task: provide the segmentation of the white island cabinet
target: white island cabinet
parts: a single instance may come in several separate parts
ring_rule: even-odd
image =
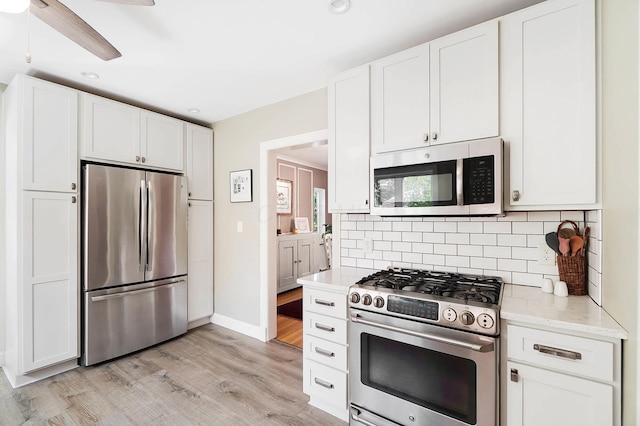
[[[5,353],[3,369],[13,387],[21,386],[75,367],[79,356],[79,321],[78,212],[77,91],[30,77],[17,75],[5,91],[3,112],[4,134],[3,170],[5,217],[3,227],[5,238],[3,280],[6,284],[4,313],[5,329]]]
[[[621,422],[621,341],[628,335],[609,315],[586,296],[559,297],[541,292],[539,288],[507,285],[504,293],[502,307],[502,383],[503,423],[512,426],[597,426],[606,425],[619,426]]]
[[[298,279],[298,283],[303,285],[303,392],[310,396],[309,404],[346,421],[349,417],[348,385],[349,375],[347,352],[348,348],[348,291],[350,286],[365,276],[372,274],[375,270],[347,267],[340,267]]]
[[[189,328],[208,322],[213,312],[213,166],[213,133],[212,129],[187,123],[186,128],[187,153],[186,172],[188,183],[188,313]]]

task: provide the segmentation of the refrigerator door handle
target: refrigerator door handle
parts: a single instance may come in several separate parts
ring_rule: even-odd
[[[120,292],[120,293],[102,295],[98,296],[92,296],[90,301],[95,302],[125,297],[137,294],[146,293],[156,291],[160,289],[167,289],[175,287],[181,283],[186,282],[183,278],[182,280],[175,281],[161,286],[155,286],[137,290]]]
[[[151,263],[149,252],[153,242],[151,239],[152,237],[152,232],[150,229],[152,216],[155,212],[152,211],[152,201],[153,189],[150,180],[146,180],[146,217],[145,221],[146,225],[146,230],[145,235],[146,241],[146,258],[145,262],[146,264],[145,271],[150,271],[153,265]]]
[[[146,200],[145,198],[146,194],[145,190],[146,184],[146,180],[140,180],[139,201],[138,235],[138,244],[139,266],[139,271],[144,271],[146,260],[142,258],[146,250],[146,246],[145,244],[146,240],[145,236],[147,232],[146,231],[146,221],[144,218],[146,215]]]

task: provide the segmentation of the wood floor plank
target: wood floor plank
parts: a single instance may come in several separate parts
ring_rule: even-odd
[[[337,426],[345,423],[309,405],[307,396],[302,393],[302,350],[277,342],[264,343],[212,324],[208,324],[193,330],[179,338],[140,352],[93,367],[81,367],[39,382],[12,390],[4,375],[0,373],[0,425],[37,424],[66,425],[77,424],[132,425],[146,424],[161,425],[246,425]]]

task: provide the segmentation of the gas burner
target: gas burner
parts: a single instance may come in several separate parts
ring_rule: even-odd
[[[445,297],[450,297],[461,300],[478,302],[492,304],[496,304],[498,301],[499,293],[499,289],[497,289],[497,293],[494,289],[481,288],[477,286],[470,286],[464,285],[444,292],[442,295]]]

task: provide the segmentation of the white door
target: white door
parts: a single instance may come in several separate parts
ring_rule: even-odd
[[[213,315],[213,201],[190,200],[188,212],[188,322]]]
[[[329,212],[334,213],[346,212],[361,213],[369,212],[369,72],[369,65],[364,65],[338,75],[331,79],[328,86],[328,126],[329,130],[328,153],[328,170]]]
[[[186,124],[187,142],[187,154],[186,173],[188,178],[189,194],[189,199],[213,200],[213,130],[188,123]]]
[[[497,136],[499,132],[498,87],[498,21],[494,20],[430,42],[430,96],[431,106],[430,110],[431,144],[439,144]]]
[[[516,372],[517,381],[512,380],[510,376],[507,377],[507,425],[512,426],[599,426],[613,424],[613,387],[609,385],[521,364],[507,361],[507,373],[511,375]]]
[[[28,372],[64,361],[79,357],[79,329],[78,240],[78,204],[76,195],[48,192],[22,191],[23,217],[23,255],[22,316],[22,355],[18,357],[18,374],[22,375]]]
[[[23,79],[24,85],[21,96],[22,102],[22,123],[20,131],[22,135],[22,189],[67,192],[75,192],[78,184],[78,155],[77,150],[78,114],[78,96],[75,90],[25,76]]]
[[[184,122],[170,117],[148,111],[141,110],[141,162],[148,166],[179,171],[184,171]]]
[[[83,141],[83,156],[95,159],[116,161],[141,165],[140,144],[140,109],[118,102],[84,93],[82,93],[81,98],[83,115],[81,124]]]
[[[385,152],[420,147],[428,144],[429,124],[429,44],[424,44],[384,58],[375,62],[371,66],[371,132],[372,150],[373,154]]]
[[[559,0],[545,2],[506,16],[501,21],[501,134],[509,151],[510,172],[506,195],[511,207],[526,206],[546,206],[553,207],[590,204],[596,203],[596,60],[595,5],[593,0]]]

